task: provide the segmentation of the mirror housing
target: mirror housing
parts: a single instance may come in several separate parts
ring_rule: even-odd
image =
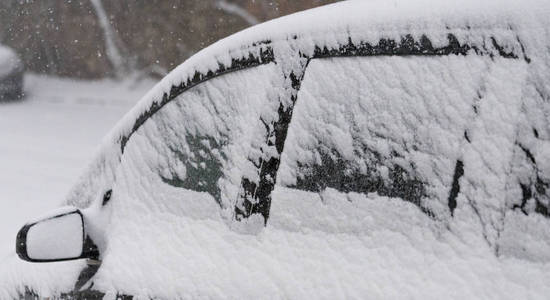
[[[23,226],[17,235],[16,242],[16,252],[21,259],[31,262],[51,262],[72,260],[86,258],[96,259],[100,256],[97,247],[86,233],[83,213],[79,209],[72,207],[66,207],[36,221],[31,222]]]

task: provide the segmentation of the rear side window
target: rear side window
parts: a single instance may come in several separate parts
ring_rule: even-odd
[[[456,198],[459,193],[480,205],[500,205],[506,192],[507,163],[514,144],[514,125],[508,112],[521,110],[521,88],[525,66],[521,61],[472,55],[464,56],[451,55],[426,57],[411,56],[361,57],[318,59],[311,61],[304,77],[286,142],[278,177],[280,185],[312,192],[320,192],[328,188],[343,192],[376,193],[382,196],[396,197],[415,204],[429,215],[445,215],[456,206]],[[521,76],[507,77],[507,72],[514,72]],[[458,185],[461,180],[466,182],[465,186]]]

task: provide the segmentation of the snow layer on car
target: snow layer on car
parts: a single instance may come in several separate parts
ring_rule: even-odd
[[[503,207],[511,208],[516,200],[503,198],[497,189],[507,184],[500,175],[510,167],[531,174],[534,169],[523,164],[508,166],[511,157],[522,154],[521,147],[511,147],[515,138],[532,149],[526,157],[542,162],[535,172],[542,180],[549,177],[547,141],[549,137],[546,102],[549,94],[549,2],[539,1],[517,4],[509,1],[467,2],[346,2],[309,11],[259,25],[223,40],[192,57],[160,82],[112,131],[97,159],[68,198],[69,203],[108,215],[98,223],[106,230],[100,246],[104,261],[93,280],[95,288],[113,293],[120,292],[144,297],[185,298],[253,297],[298,298],[312,297],[398,298],[406,295],[412,298],[545,298],[550,292],[548,254],[548,219],[539,214],[524,215],[535,210],[533,201],[504,215],[499,214]],[[135,121],[171,93],[172,86],[191,81],[197,72],[203,75],[235,60],[271,47],[278,66],[284,69],[298,63],[294,54],[312,55],[317,47],[338,48],[355,41],[376,44],[380,38],[400,39],[408,33],[417,39],[424,35],[436,46],[445,46],[451,33],[463,44],[490,45],[485,57],[477,57],[473,51],[466,57],[438,58],[421,66],[431,71],[444,62],[447,70],[425,75],[425,80],[442,78],[455,92],[438,107],[426,99],[425,110],[415,111],[428,121],[414,123],[420,126],[419,135],[429,139],[416,150],[405,154],[419,163],[421,179],[431,180],[428,191],[436,201],[421,204],[436,212],[435,220],[414,203],[390,196],[342,191],[327,187],[320,192],[299,191],[290,188],[304,174],[294,173],[293,162],[312,162],[313,153],[308,153],[311,137],[303,133],[305,128],[346,154],[353,152],[345,122],[326,116],[327,120],[317,123],[303,111],[322,114],[341,103],[321,99],[316,103],[298,101],[296,112],[302,110],[289,134],[279,185],[274,192],[270,222],[261,232],[242,234],[227,224],[231,206],[219,201],[212,190],[190,191],[173,178],[185,179],[189,170],[170,149],[160,148],[166,135],[198,132],[213,135],[223,133],[228,114],[237,111],[247,117],[229,123],[236,130],[227,132],[232,139],[216,159],[236,171],[219,177],[227,195],[232,195],[239,178],[250,170],[250,162],[242,159],[242,152],[252,151],[251,142],[256,132],[258,108],[231,101],[224,104],[224,93],[209,94],[210,103],[195,106],[201,87],[192,88],[159,111],[158,118],[179,117],[178,107],[187,107],[182,117],[195,117],[192,123],[180,128],[171,128],[150,120],[135,128]],[[437,86],[416,87],[406,60],[398,58],[375,61],[374,67],[392,66],[409,74],[403,78],[382,72],[375,74],[359,64],[357,74],[383,84],[403,79],[402,86],[412,88],[411,95],[441,94]],[[469,175],[462,179],[464,195],[460,196],[452,221],[444,203],[452,177],[453,165],[462,153],[464,160],[472,162],[463,166]],[[488,83],[487,102],[481,103],[482,117],[470,120],[472,112],[461,97],[477,97],[479,81]],[[475,142],[458,152],[460,129],[469,127]],[[231,87],[240,73],[211,80],[210,86]],[[468,193],[490,191],[488,198],[469,206]],[[252,83],[259,89],[273,79],[259,72]],[[395,103],[396,114],[390,117],[402,117],[410,108],[410,103]],[[336,85],[341,78],[314,83],[310,91]],[[105,208],[100,207],[102,193],[113,188],[113,198]],[[398,121],[386,133],[391,139],[403,131]],[[511,228],[496,228],[502,233],[503,251],[496,244],[495,224]],[[122,156],[121,138],[134,132]],[[323,75],[323,70],[312,61],[312,74]],[[200,114],[207,107],[213,107],[220,115]],[[440,158],[421,157],[432,150],[440,152]],[[488,175],[475,171],[485,165],[494,171]],[[500,54],[510,52],[518,59],[505,61]],[[515,184],[512,192],[521,199],[521,190]],[[207,169],[191,159],[189,166]],[[506,123],[507,118],[516,123],[517,131]],[[251,86],[251,95],[263,93]],[[268,106],[267,113],[272,112],[270,103],[258,103]],[[380,143],[376,147],[382,153],[385,146]],[[368,128],[379,124],[363,123]],[[55,291],[55,282],[48,287]]]
[[[105,143],[107,148],[120,143],[121,138],[131,133],[136,120],[153,106],[159,104],[165,94],[169,94],[173,87],[192,80],[197,72],[204,77],[209,72],[216,72],[222,65],[229,68],[234,60],[247,58],[251,53],[257,56],[268,44],[273,48],[275,59],[290,65],[293,64],[290,52],[299,52],[305,55],[312,55],[316,48],[336,48],[354,42],[366,42],[374,45],[382,38],[389,38],[398,41],[405,35],[410,34],[416,41],[425,35],[434,47],[445,46],[448,42],[448,35],[453,34],[461,44],[468,43],[480,46],[485,43],[491,44],[493,38],[495,43],[503,45],[505,49],[496,49],[486,44],[495,55],[499,51],[508,51],[534,61],[534,65],[540,76],[549,76],[543,71],[548,62],[549,53],[541,50],[548,46],[550,21],[546,18],[550,10],[550,4],[543,0],[530,0],[519,3],[515,1],[480,1],[469,0],[458,3],[451,1],[437,1],[436,3],[426,0],[388,2],[375,0],[376,1],[349,1],[321,7],[279,18],[247,29],[219,41],[199,52],[176,68],[148,93],[141,100],[124,118],[111,133]]]
[[[250,146],[250,140],[258,121],[259,108],[264,106],[275,65],[269,64],[248,70],[239,71],[213,79],[184,93],[144,124],[129,141],[116,175],[112,200],[102,210],[110,215],[103,225],[107,229],[102,266],[93,279],[94,289],[110,292],[109,297],[119,293],[135,295],[140,298],[292,298],[398,298],[406,295],[412,298],[489,298],[510,299],[528,297],[543,299],[550,288],[545,282],[549,271],[547,264],[507,257],[498,257],[482,235],[482,227],[471,206],[460,207],[455,214],[456,221],[448,228],[445,223],[435,222],[415,205],[398,198],[384,197],[375,194],[345,193],[329,188],[320,193],[303,191],[280,186],[274,191],[270,222],[260,233],[243,234],[228,226],[227,218],[222,213],[212,190],[199,191],[180,188],[191,168],[202,168],[194,155],[203,156],[204,170],[211,168],[209,151],[219,151],[214,157],[232,173],[216,175],[222,186],[232,186],[232,176],[236,175],[236,185],[248,162],[239,161]],[[451,65],[442,75],[464,65],[466,59],[462,57],[442,57],[430,62],[425,59],[408,63],[427,63],[426,68],[442,65]],[[195,138],[217,137],[226,142],[195,152],[189,148],[189,134]],[[467,94],[472,82],[480,83],[485,73],[449,83]],[[319,85],[329,89],[334,86],[322,81],[314,81],[310,90],[306,76],[302,92],[324,91]],[[360,74],[373,75],[377,70],[367,71],[353,57],[342,64],[355,66]],[[387,58],[377,63],[383,66],[398,59],[401,72],[408,67],[405,58]],[[470,64],[474,72],[485,68],[486,59],[477,57]],[[339,122],[312,123],[314,134]],[[302,98],[302,106],[315,105],[315,95]],[[291,133],[298,135],[303,143],[308,143],[308,135],[292,128]],[[321,73],[330,78],[328,71],[312,65],[312,76]],[[321,134],[325,139],[338,138],[343,135]],[[166,179],[180,178],[176,183],[168,184]],[[336,105],[321,99],[319,105]],[[470,106],[457,102],[458,108]],[[453,152],[452,145],[444,150]],[[204,109],[218,113],[204,113]]]
[[[195,77],[206,78],[208,73],[219,71],[221,66],[228,69],[235,60],[245,59],[252,55],[261,60],[261,54],[268,46],[273,50],[274,60],[285,64],[284,68],[290,68],[297,63],[297,54],[312,55],[317,48],[337,49],[352,42],[366,42],[374,45],[382,38],[389,38],[398,41],[405,35],[411,35],[417,40],[426,35],[434,47],[442,46],[449,42],[449,33],[457,38],[459,43],[468,43],[482,47],[488,47],[489,55],[499,55],[499,51],[508,51],[517,56],[531,61],[529,74],[540,95],[549,95],[550,91],[546,84],[550,79],[547,70],[550,66],[550,54],[542,49],[549,47],[550,33],[550,21],[547,17],[550,7],[549,1],[533,0],[519,4],[513,1],[464,1],[459,4],[452,1],[440,1],[433,3],[426,0],[411,1],[347,1],[294,14],[254,26],[217,42],[196,54],[176,68],[144,96],[139,102],[115,127],[105,139],[96,159],[69,197],[71,203],[87,207],[94,199],[90,196],[106,181],[111,181],[121,154],[121,144],[141,125],[136,121],[161,105],[164,99],[172,96],[171,90],[175,87],[194,81]],[[493,42],[505,48],[499,50],[492,46]]]
[[[243,234],[227,223],[232,202],[218,204],[219,200],[235,199],[241,176],[250,166],[243,154],[250,150],[261,113],[275,109],[267,100],[277,82],[274,64],[268,64],[218,77],[192,88],[167,105],[142,126],[128,143],[119,168],[110,211],[104,261],[93,282],[97,289],[147,297],[176,298],[256,297],[291,298],[317,297],[338,298],[378,298],[408,296],[415,298],[502,298],[529,297],[543,299],[550,288],[545,283],[548,272],[549,251],[548,220],[537,214],[527,216],[504,201],[515,178],[510,170],[516,149],[517,128],[528,125],[520,112],[528,73],[526,61],[472,55],[432,57],[361,57],[311,60],[302,84],[282,159],[278,185],[274,193],[269,222],[262,232]],[[334,189],[330,186],[309,192],[297,189],[298,179],[309,174],[302,167],[316,161],[323,147],[332,149],[355,167],[370,159],[367,154],[376,153],[386,160],[386,169],[397,164],[426,183],[426,194],[419,203],[407,202],[402,198]],[[217,174],[213,181],[219,184],[196,183],[205,190],[186,189],[184,182],[192,169],[210,170],[212,157],[218,160],[227,174]],[[466,169],[459,200],[451,218],[446,202],[457,160],[462,160]],[[196,141],[188,136],[203,139],[205,148],[189,147]],[[506,243],[499,243],[498,234],[513,237]],[[375,150],[361,154],[361,142]],[[221,199],[212,188],[225,188]],[[419,205],[430,210],[435,218],[419,209]],[[129,273],[124,266],[140,264]],[[514,225],[501,223],[503,216]],[[198,178],[209,180],[210,175]]]
[[[114,221],[109,226],[112,237],[105,260],[94,280],[94,288],[136,295],[144,299],[154,297],[170,299],[179,298],[276,298],[297,299],[310,298],[338,299],[347,298],[376,299],[381,298],[448,299],[508,299],[523,298],[544,299],[550,290],[547,283],[548,265],[513,259],[497,258],[480,235],[467,234],[480,230],[475,219],[468,219],[455,230],[465,232],[465,236],[438,227],[413,205],[398,199],[358,194],[345,195],[332,190],[325,191],[322,202],[317,194],[279,188],[274,192],[273,219],[262,233],[257,235],[243,235],[229,229],[216,212],[217,207],[213,199],[162,184],[156,191],[156,200],[170,205],[165,209],[156,208],[153,213],[146,207],[136,210],[133,203],[140,191],[126,199],[121,198],[113,200]],[[197,203],[191,208],[184,199],[191,196],[203,206],[210,204],[210,209],[203,208],[199,212],[210,217],[201,217],[196,213]],[[183,200],[174,203],[174,197]]]

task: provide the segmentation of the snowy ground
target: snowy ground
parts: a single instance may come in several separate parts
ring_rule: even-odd
[[[23,101],[10,103],[0,103],[0,273],[3,264],[16,258],[14,254],[15,238],[17,231],[28,219],[41,214],[60,205],[69,189],[86,166],[104,135],[140,98],[143,94],[153,86],[154,81],[129,79],[122,81],[107,80],[97,81],[78,81],[33,75],[27,75],[25,79],[25,91],[27,95]]]

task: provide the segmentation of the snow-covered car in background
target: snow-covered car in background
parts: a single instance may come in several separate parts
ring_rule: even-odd
[[[550,51],[550,2],[529,1],[520,5],[500,1],[455,3],[416,1],[367,2],[351,1],[322,7],[261,24],[222,40],[196,54],[165,77],[110,133],[93,163],[68,196],[64,208],[30,222],[17,234],[17,252],[23,260],[42,262],[82,258],[90,260],[50,264],[22,264],[5,276],[11,284],[5,290],[5,296],[34,295],[113,298],[123,295],[160,299],[191,298],[392,298],[435,299],[446,298],[543,299],[550,294],[550,190]]]
[[[23,64],[13,49],[7,47],[0,44],[0,101],[5,100],[12,100],[21,98],[23,94],[23,75],[24,69]]]

